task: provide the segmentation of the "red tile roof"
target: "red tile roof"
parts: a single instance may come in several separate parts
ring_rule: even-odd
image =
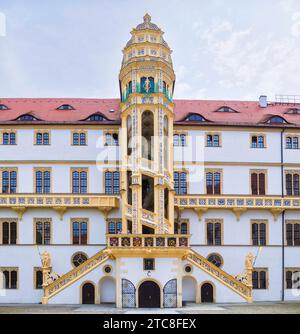
[[[91,115],[96,113],[100,113],[110,121],[104,124],[120,124],[120,99],[73,99],[69,98],[63,99],[48,98],[26,99],[18,99],[2,98],[0,103],[7,106],[10,110],[0,110],[0,124],[14,122],[17,118],[25,114],[30,114],[41,120],[39,123],[66,123],[70,124],[75,123],[80,123]],[[300,127],[300,115],[285,114],[287,111],[297,107],[290,105],[282,105],[274,103],[269,103],[267,108],[260,108],[258,101],[225,101],[195,100],[174,100],[175,108],[175,124],[182,125],[199,125],[199,123],[184,121],[189,114],[196,113],[201,115],[209,121],[201,124],[205,125],[226,125],[265,126],[265,122],[273,115],[277,115],[282,117],[289,123],[284,126]],[[237,113],[221,112],[215,112],[220,108],[225,106],[232,108]],[[62,104],[69,104],[76,110],[57,110]],[[109,111],[114,110],[114,112]],[[21,121],[16,122],[21,123]]]

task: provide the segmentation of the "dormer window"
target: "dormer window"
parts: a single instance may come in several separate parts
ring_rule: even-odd
[[[2,104],[0,104],[0,110],[8,110],[9,109],[6,105]]]
[[[86,119],[84,120],[88,121],[107,121],[107,117],[106,119],[103,115],[99,114],[95,114],[90,116]]]
[[[224,106],[220,108],[216,111],[219,112],[234,113],[238,112],[233,109],[227,106]]]
[[[65,104],[61,105],[61,106],[56,109],[58,110],[75,110],[75,108],[68,104]]]
[[[17,118],[16,120],[21,121],[37,121],[40,120],[35,117],[31,115],[27,114],[25,115],[23,115]]]
[[[300,109],[294,108],[289,110],[285,113],[287,114],[291,114],[298,115],[296,114],[300,115]]]
[[[188,116],[185,120],[185,121],[194,122],[206,122],[207,120],[202,116],[198,114],[192,114]]]
[[[285,124],[288,122],[285,119],[279,116],[273,116],[266,122],[269,124]]]

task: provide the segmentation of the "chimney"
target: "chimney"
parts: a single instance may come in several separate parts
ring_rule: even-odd
[[[267,100],[267,96],[263,95],[262,94],[259,98],[259,106],[262,108],[267,108],[268,104]]]

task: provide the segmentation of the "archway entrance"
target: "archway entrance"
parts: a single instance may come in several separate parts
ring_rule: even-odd
[[[160,287],[155,282],[151,281],[144,281],[140,286],[138,291],[139,293],[139,307],[142,308],[160,308],[160,292],[161,294]]]
[[[85,283],[82,287],[82,304],[95,304],[95,288],[93,284],[91,283]]]
[[[213,303],[214,301],[214,288],[212,284],[210,283],[204,283],[201,287],[201,302],[204,303]]]

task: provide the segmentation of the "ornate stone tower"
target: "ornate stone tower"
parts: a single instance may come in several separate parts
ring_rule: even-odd
[[[122,127],[121,141],[122,149],[121,188],[123,227],[123,233],[144,234],[174,234],[173,147],[173,112],[174,106],[172,101],[175,79],[171,57],[172,52],[163,37],[163,32],[158,26],[151,22],[151,17],[146,13],[143,23],[139,24],[131,33],[132,37],[124,48],[122,65],[119,76],[121,97]]]

